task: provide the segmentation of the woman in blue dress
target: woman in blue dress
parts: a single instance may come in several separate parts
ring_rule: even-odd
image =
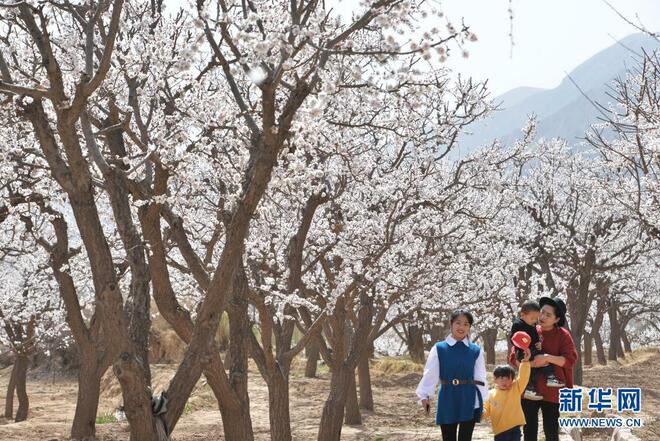
[[[432,347],[425,365],[424,374],[416,390],[422,406],[428,409],[436,387],[440,383],[437,403],[436,424],[440,425],[443,441],[471,441],[475,423],[480,420],[484,402],[488,395],[486,379],[485,359],[481,347],[470,341],[469,332],[474,320],[472,314],[464,309],[457,309],[451,314],[450,321],[451,334],[443,341],[437,343]]]

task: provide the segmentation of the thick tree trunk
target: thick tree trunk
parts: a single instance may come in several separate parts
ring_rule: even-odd
[[[99,372],[95,358],[95,354],[84,354],[81,349],[81,364],[78,379],[78,393],[76,407],[71,432],[71,436],[72,440],[91,440],[95,439],[95,424],[97,415],[100,392],[100,381],[105,369],[103,369],[103,373]]]
[[[234,409],[226,408],[221,410],[223,425],[223,429],[224,439],[227,441],[246,441],[254,439],[253,430],[251,424],[247,424],[251,421],[249,410],[249,405],[246,403],[241,403],[241,407]]]
[[[418,363],[425,363],[425,358],[424,347],[423,332],[422,328],[417,325],[410,324],[407,329],[407,336],[406,334],[407,341],[408,351],[411,358],[413,362]]]
[[[18,407],[15,418],[16,423],[26,420],[28,415],[29,403],[26,384],[27,379],[28,359],[27,355],[23,354],[18,354],[15,364],[16,368],[15,384],[17,399],[18,397]]]
[[[324,405],[319,426],[318,441],[340,441],[344,414],[350,380],[350,376],[354,375],[353,370],[343,363],[332,372],[330,386],[330,393]]]
[[[601,332],[602,324],[607,306],[606,304],[608,292],[607,290],[607,286],[606,286],[598,290],[598,299],[596,313],[593,324],[591,334],[595,344],[598,363],[602,365],[606,365],[607,361],[604,350],[602,338],[600,332]]]
[[[252,331],[248,326],[248,305],[243,295],[246,288],[244,277],[237,277],[234,283],[236,293],[229,304],[229,331],[230,335],[228,353],[229,363],[229,380],[231,389],[235,392],[237,399],[237,405],[232,408],[225,406],[221,410],[224,434],[227,441],[252,441],[254,437],[250,413],[250,405],[248,393],[248,333]],[[288,412],[288,396],[286,404]]]
[[[270,376],[268,384],[269,394],[269,406],[270,436],[272,441],[291,441],[292,438],[291,431],[289,401],[289,384],[287,376],[280,372],[275,372]]]
[[[371,411],[375,410],[374,409],[373,393],[372,389],[370,371],[370,362],[371,350],[362,356],[358,365],[359,393],[359,408]]]
[[[357,388],[355,377],[355,372],[349,377],[349,383],[347,392],[347,396],[345,414],[344,420],[345,424],[350,425],[358,425],[362,424],[362,421],[358,403]]]
[[[598,363],[602,365],[606,365],[607,363],[607,359],[605,353],[603,342],[602,338],[600,334],[600,330],[594,334],[594,340],[596,348],[597,359]]]
[[[15,390],[16,380],[17,363],[15,362],[13,366],[10,378],[8,383],[5,404],[5,412],[4,414],[5,418],[10,419],[13,417],[13,403]]]
[[[144,372],[137,355],[133,353],[123,352],[113,365],[113,370],[121,386],[124,407],[130,428],[130,441],[169,441],[169,439],[162,439],[157,428],[156,421],[151,408],[151,394],[149,385],[145,381]]]
[[[611,302],[608,310],[608,314],[610,323],[610,342],[608,353],[608,360],[615,361],[617,360],[617,356],[620,352],[620,326],[617,317],[617,310],[615,302]]]
[[[449,331],[448,324],[443,322],[443,326],[435,324],[431,326],[430,334],[431,340],[428,344],[425,345],[426,350],[430,350],[437,342],[444,340],[446,335]]]
[[[190,344],[193,337],[194,325],[189,312],[178,302],[170,282],[168,267],[166,261],[166,251],[162,240],[160,222],[161,214],[157,205],[152,205],[139,212],[143,233],[150,245],[151,252],[148,256],[154,296],[159,311],[179,336],[186,344]],[[230,383],[232,380],[234,385],[243,384],[238,380],[242,378],[239,367],[229,368],[233,380],[229,379],[215,342],[212,342],[209,357],[209,362],[204,368],[204,374],[215,397],[224,422],[224,433],[227,440],[249,440],[253,439],[249,409],[249,402],[242,402]],[[173,410],[169,406],[165,418],[169,431],[173,430],[185,406],[185,401],[181,399],[174,403]],[[180,226],[180,221],[175,218],[167,220],[174,227]],[[231,337],[234,341],[234,349],[240,347],[238,335]],[[156,169],[156,179],[160,179],[161,172]],[[230,316],[230,334],[232,324]],[[212,332],[207,326],[208,334]],[[239,355],[237,363],[242,359]],[[243,373],[247,373],[246,368]]]
[[[495,348],[497,337],[497,329],[493,328],[494,329],[488,329],[481,333],[484,343],[484,349],[486,353],[486,363],[492,365],[496,364],[496,357]]]
[[[583,361],[584,365],[592,365],[592,347],[593,341],[591,333],[585,333],[584,336],[584,357]]]
[[[625,325],[622,325],[620,332],[621,338],[622,344],[623,342],[623,348],[625,352],[630,353],[632,352],[630,340],[629,339],[626,331],[625,330]]]
[[[151,409],[148,387],[146,383],[144,359],[140,360],[131,341],[127,317],[123,308],[123,299],[115,269],[114,261],[99,214],[90,165],[83,150],[77,125],[80,114],[76,115],[77,110],[68,109],[56,109],[57,117],[56,128],[58,139],[40,100],[36,100],[25,107],[25,114],[32,124],[53,176],[67,195],[90,266],[95,296],[97,317],[106,336],[104,349],[115,362],[114,369],[122,388],[125,411],[131,427],[131,440],[154,441],[158,439]],[[89,129],[80,118],[84,132],[89,136]],[[66,154],[68,168],[64,163],[62,153]],[[58,282],[60,286],[63,282],[60,274]],[[123,6],[121,1],[115,8]],[[91,142],[93,137],[85,136]],[[68,315],[76,312],[68,310]]]
[[[595,257],[590,250],[585,257],[585,265],[579,269],[579,279],[567,287],[567,306],[570,317],[570,331],[575,344],[577,355],[577,359],[573,368],[575,384],[582,384],[583,366],[583,352],[582,345],[588,314],[590,307],[589,294],[590,296],[589,286],[591,278],[591,266]]]
[[[573,369],[574,380],[574,384],[582,384],[583,376],[582,349],[581,351],[582,343],[582,335],[580,334],[577,335],[573,334],[573,338],[578,356]]]
[[[224,365],[228,370],[232,363],[232,355],[231,351],[227,350],[226,354],[225,352]]]
[[[151,374],[149,364],[149,337],[151,324],[150,303],[150,280],[148,264],[145,258],[144,242],[138,233],[132,213],[128,193],[115,171],[111,169],[105,173],[106,188],[110,199],[115,221],[130,267],[130,286],[127,300],[124,307],[129,323],[129,337],[134,347],[135,354],[140,360],[144,373],[146,383],[151,385]],[[110,137],[106,139],[112,152],[121,157],[122,150],[116,145],[116,141],[122,139],[115,137]],[[114,121],[107,121],[108,126],[119,123],[118,119]]]
[[[318,344],[315,339],[311,339],[309,344],[306,346],[305,351],[306,356],[305,377],[308,378],[315,378],[316,376],[319,357],[320,357]]]

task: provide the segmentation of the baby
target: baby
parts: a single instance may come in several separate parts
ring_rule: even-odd
[[[530,360],[533,360],[536,355],[544,354],[541,347],[541,339],[537,330],[536,324],[538,320],[540,312],[540,307],[539,303],[530,300],[523,303],[520,310],[519,318],[514,319],[509,338],[519,331],[524,331],[530,336],[531,342],[529,347],[531,352]],[[547,387],[564,387],[564,384],[559,381],[555,375],[553,365],[551,364],[540,368],[532,368],[529,381],[523,395],[524,399],[535,400],[541,400],[544,398],[536,392],[536,387],[537,377],[540,370],[545,375]],[[523,350],[516,347],[516,359],[519,361],[523,359]]]

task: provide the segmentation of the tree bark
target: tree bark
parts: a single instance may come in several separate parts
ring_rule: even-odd
[[[268,383],[269,405],[270,436],[272,441],[291,441],[292,437],[291,432],[290,415],[289,384],[287,375],[281,372],[273,372],[270,377]]]
[[[349,377],[349,383],[347,393],[347,397],[345,413],[344,420],[345,424],[350,425],[358,425],[362,424],[362,421],[358,403],[357,388],[355,377],[355,372]]]
[[[16,393],[18,400],[18,407],[15,418],[16,423],[26,420],[28,415],[29,403],[26,384],[27,379],[28,359],[27,355],[19,353],[15,362],[16,370],[15,383]]]
[[[418,363],[424,363],[425,361],[424,345],[423,336],[423,331],[421,327],[415,324],[410,324],[407,328],[406,336],[407,340],[408,351],[411,358],[413,362]]]
[[[370,359],[373,351],[369,350],[361,357],[358,366],[359,392],[359,408],[371,411],[374,411],[374,404],[373,395],[370,372]],[[373,342],[371,345],[371,349],[373,349]]]
[[[578,277],[575,281],[571,283],[567,289],[567,306],[570,317],[570,331],[574,341],[577,353],[577,359],[574,366],[574,380],[575,384],[582,384],[583,368],[583,356],[582,341],[593,296],[593,292],[589,288],[592,278],[592,270],[595,259],[595,252],[590,248],[584,256],[584,263],[577,268]]]
[[[623,344],[623,350],[628,353],[632,352],[631,344],[627,334],[626,329],[625,331],[626,324],[622,324],[620,332],[621,338],[621,340]]]
[[[113,365],[113,371],[121,386],[125,413],[130,424],[130,441],[169,441],[169,439],[162,439],[159,435],[157,428],[156,419],[152,413],[150,385],[146,383],[142,368],[139,358],[134,353],[122,352]]]
[[[319,426],[318,441],[340,441],[341,437],[341,432],[350,379],[354,371],[343,363],[332,372],[330,386],[330,393],[324,405]]]
[[[36,100],[25,107],[25,113],[32,124],[53,176],[66,192],[89,261],[94,288],[96,305],[104,334],[112,337],[105,340],[105,349],[112,358],[116,357],[114,369],[121,386],[127,418],[130,424],[132,440],[153,441],[158,439],[151,408],[144,366],[129,335],[128,318],[125,313],[112,254],[103,228],[95,198],[95,194],[90,167],[81,145],[76,124],[79,115],[72,118],[73,108],[57,109],[57,132],[59,143],[40,100]],[[123,1],[113,7],[113,19],[118,20]],[[68,161],[63,161],[62,146]]]
[[[150,246],[151,253],[147,255],[149,262],[154,297],[159,311],[166,320],[185,343],[189,344],[193,336],[194,325],[189,312],[178,302],[170,281],[169,271],[166,261],[166,253],[161,233],[160,219],[161,215],[159,205],[152,204],[139,212],[140,220],[143,233]],[[210,362],[204,368],[204,373],[216,399],[224,422],[223,430],[227,440],[249,440],[253,439],[249,409],[249,403],[241,401],[228,376],[218,350],[217,344],[213,343],[209,353]],[[171,433],[181,413],[174,410],[174,414],[165,418]],[[159,186],[164,186],[162,169],[156,168],[156,181]],[[180,226],[176,219],[168,219],[173,228]],[[232,337],[235,345],[234,350],[239,347],[237,334]],[[234,382],[240,378],[238,370],[234,368]],[[240,364],[241,356],[235,362]],[[230,316],[230,334],[232,323]],[[201,283],[203,287],[208,283]],[[230,349],[227,354],[232,354]]]
[[[129,337],[135,349],[135,353],[143,367],[143,372],[146,384],[151,384],[151,375],[149,363],[149,337],[151,324],[150,303],[150,284],[149,269],[145,257],[144,242],[138,233],[132,213],[127,189],[122,184],[121,180],[112,168],[104,174],[107,192],[109,196],[116,224],[130,267],[130,285],[125,307],[129,328]],[[118,153],[117,148],[112,142],[108,142],[113,152]],[[107,122],[109,125],[118,124],[119,120]]]
[[[318,344],[315,339],[312,339],[305,349],[306,359],[307,357],[305,368],[305,378],[315,378],[316,376],[319,357],[320,357]]]
[[[496,355],[495,348],[497,337],[497,329],[494,328],[483,331],[481,335],[483,339],[484,343],[484,349],[486,353],[486,363],[492,365],[496,364]]]
[[[86,354],[81,349],[81,364],[78,379],[78,394],[76,406],[71,432],[71,438],[74,440],[90,440],[95,439],[95,425],[99,402],[101,377],[107,368],[99,371],[94,352]]]
[[[446,326],[442,326],[435,324],[431,326],[430,335],[430,342],[426,345],[426,349],[429,350],[439,341],[443,340],[443,336],[446,330]]]
[[[234,283],[235,294],[229,303],[228,313],[229,319],[229,346],[227,355],[229,359],[229,380],[230,386],[238,399],[236,405],[230,406],[223,405],[221,409],[225,439],[229,441],[252,441],[254,437],[250,413],[250,405],[248,391],[248,333],[252,333],[248,325],[248,303],[244,296],[247,286],[245,277],[237,277]],[[288,411],[288,398],[286,403]]]
[[[585,331],[584,338],[584,356],[583,361],[584,365],[592,365],[592,349],[593,341],[592,334],[590,333],[586,333]]]
[[[600,333],[601,331],[605,311],[607,307],[606,304],[608,292],[607,291],[607,286],[605,289],[598,292],[598,299],[596,313],[592,327],[591,336],[592,334],[596,348],[597,360],[599,364],[603,365],[607,364],[602,338]]]
[[[12,369],[10,378],[8,383],[5,404],[5,412],[4,414],[5,418],[10,419],[13,417],[13,403],[15,390],[16,380],[17,363],[15,361]]]
[[[600,365],[606,365],[607,363],[607,359],[605,353],[603,342],[602,338],[600,334],[600,330],[594,334],[594,340],[596,348],[597,360]]]
[[[610,327],[610,343],[608,351],[608,360],[615,361],[617,360],[617,356],[620,352],[620,326],[617,317],[617,312],[616,301],[610,301],[608,312],[609,321]]]
[[[583,374],[583,366],[582,343],[582,333],[577,333],[573,334],[573,338],[578,356],[573,369],[574,377],[574,384],[582,384]]]

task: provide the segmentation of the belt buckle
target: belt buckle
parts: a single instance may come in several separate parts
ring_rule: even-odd
[[[459,385],[460,383],[458,379],[453,379],[451,382],[452,385]]]

